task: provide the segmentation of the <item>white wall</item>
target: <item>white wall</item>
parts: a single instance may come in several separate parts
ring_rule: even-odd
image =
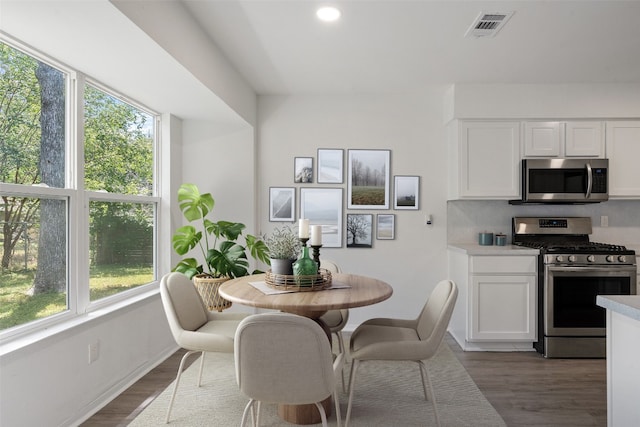
[[[167,357],[177,349],[175,343],[167,331],[168,325],[161,307],[159,294],[156,294],[128,307],[111,313],[97,313],[84,317],[81,323],[73,328],[38,341],[2,356],[0,372],[0,426],[54,426],[73,425],[98,409],[151,369],[155,364]],[[88,363],[88,346],[95,343],[99,345],[99,357],[93,364]]]
[[[391,175],[417,175],[421,177],[420,209],[416,211],[372,210],[346,210],[346,168],[345,183],[340,185],[316,184],[305,184],[304,187],[339,187],[344,189],[344,213],[396,214],[396,240],[373,240],[373,249],[346,248],[343,230],[343,248],[323,248],[320,256],[338,262],[344,271],[371,276],[387,281],[395,290],[390,300],[367,307],[351,309],[348,330],[368,318],[380,316],[415,317],[436,283],[446,277],[446,136],[442,123],[444,87],[432,87],[418,93],[402,95],[262,96],[258,99],[259,184],[257,188],[260,200],[258,217],[264,233],[284,223],[268,221],[269,186],[296,187],[297,207],[299,212],[300,185],[293,182],[294,157],[313,157],[316,166],[318,148],[345,148],[345,168],[347,149],[391,149]],[[433,226],[424,226],[425,213],[432,213],[434,222]]]
[[[598,119],[609,118],[640,118],[640,84],[620,84],[610,83],[608,84],[495,84],[488,85],[472,84],[457,84],[448,88],[446,99],[445,121],[455,118],[476,119],[498,118],[503,119],[524,118],[557,119],[590,118]]]

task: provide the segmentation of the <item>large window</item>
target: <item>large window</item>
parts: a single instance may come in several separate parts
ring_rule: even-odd
[[[125,298],[142,285],[153,282],[156,276],[155,248],[158,199],[154,184],[157,116],[80,74],[45,60],[0,40],[0,244],[2,248],[0,279],[0,337],[44,318],[52,321],[86,312],[99,302],[101,306]]]

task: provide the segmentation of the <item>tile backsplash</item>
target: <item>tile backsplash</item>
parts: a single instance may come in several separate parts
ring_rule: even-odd
[[[456,200],[447,202],[447,239],[449,243],[478,243],[478,233],[482,232],[503,233],[507,235],[507,243],[511,245],[511,221],[513,216],[550,217],[564,217],[569,216],[592,217],[593,232],[590,237],[592,241],[625,245],[640,252],[640,200],[613,200],[596,204],[574,205],[531,205],[525,206],[509,205],[507,200]],[[601,216],[608,216],[608,227],[601,227]]]

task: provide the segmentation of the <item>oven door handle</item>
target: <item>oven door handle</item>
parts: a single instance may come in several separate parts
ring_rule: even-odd
[[[631,276],[635,277],[636,274],[636,270],[635,266],[625,265],[609,265],[600,267],[582,266],[548,266],[547,268],[549,272],[574,273],[578,272],[581,273],[627,273]]]
[[[586,163],[585,167],[587,172],[587,187],[585,197],[587,199],[589,199],[591,195],[593,183],[593,179],[592,170],[590,163]]]

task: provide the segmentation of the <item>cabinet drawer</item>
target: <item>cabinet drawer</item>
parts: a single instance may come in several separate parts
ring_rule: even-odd
[[[537,264],[537,256],[473,256],[470,260],[470,271],[475,274],[483,273],[496,274],[494,273],[536,274]]]

